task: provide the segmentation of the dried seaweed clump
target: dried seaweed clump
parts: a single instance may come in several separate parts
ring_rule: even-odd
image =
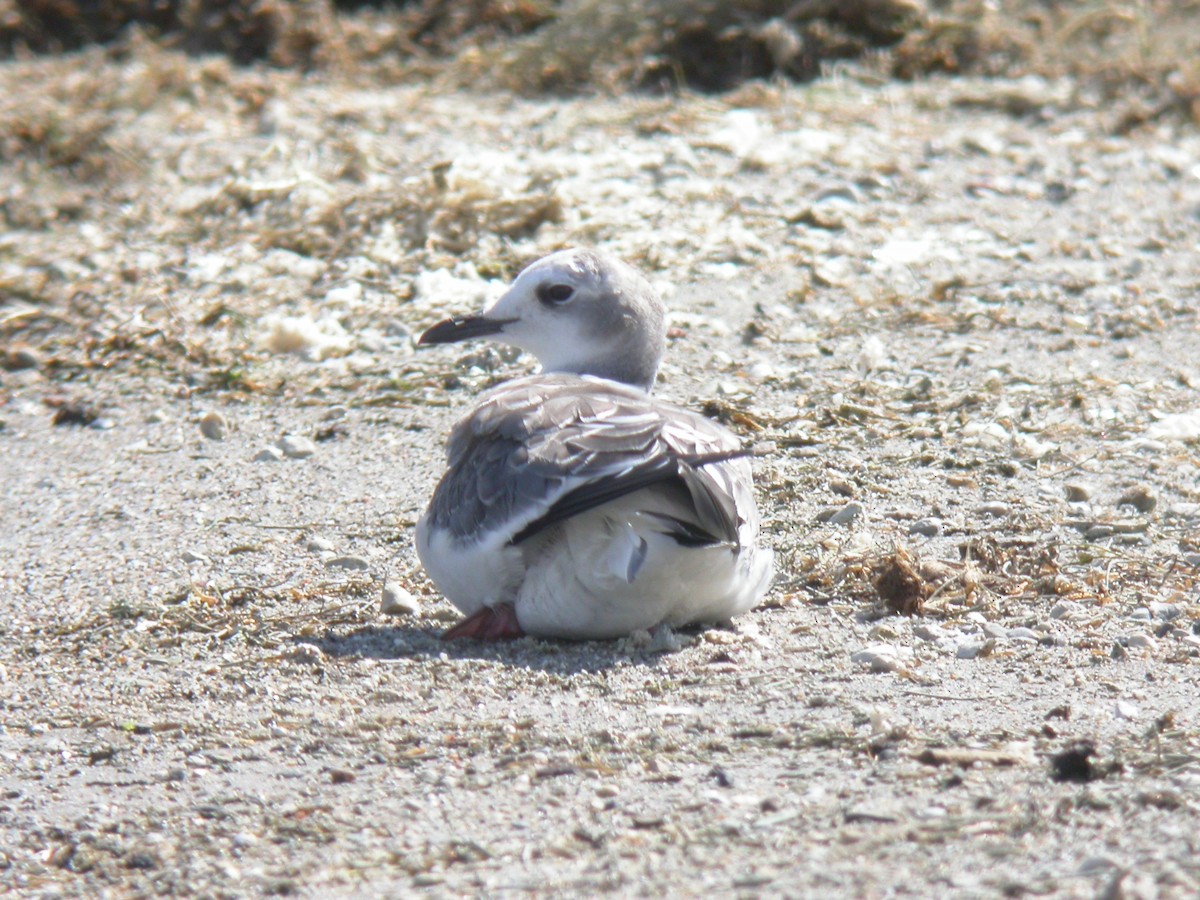
[[[423,0],[404,4],[403,18],[408,40],[426,50],[439,55],[447,55],[460,49],[467,38],[477,43],[516,37],[530,33],[552,19],[559,4],[554,0]],[[338,5],[343,8],[354,5],[346,0],[339,0]]]
[[[925,602],[932,592],[932,587],[918,571],[914,557],[904,548],[897,548],[895,552],[876,564],[872,582],[880,597],[890,611],[905,615],[920,615],[924,610]]]
[[[92,44],[106,44],[122,38],[132,25],[192,54],[223,54],[239,65],[263,60],[278,66],[308,68],[318,63],[337,29],[331,0],[87,0],[0,0],[0,57],[11,55],[18,48],[44,53],[64,52]]]
[[[1027,2],[991,7],[966,0],[955,0],[939,7],[939,15],[930,17],[925,27],[913,29],[890,52],[890,73],[901,78],[915,78],[937,71],[1014,77],[1031,73],[1048,77],[1072,76],[1106,98],[1132,93],[1145,97],[1147,109],[1132,114],[1132,126],[1175,110],[1200,123],[1200,3],[1169,0],[1119,0],[1103,4],[1083,0],[1046,4]],[[1126,123],[1118,123],[1117,131],[1127,130]]]
[[[353,55],[361,60],[388,55],[410,57],[419,53],[448,57],[462,49],[464,43],[502,40],[529,33],[552,17],[558,4],[552,0],[396,0],[392,3],[357,0],[79,0],[0,0],[0,59],[20,48],[39,53],[60,53],[93,44],[108,44],[123,39],[131,27],[191,54],[221,54],[240,65],[263,61],[281,67],[306,69]]]
[[[513,45],[500,62],[501,79],[514,89],[530,92],[576,90],[588,84],[630,85],[650,89],[668,89],[683,86],[706,92],[728,91],[746,80],[779,74],[799,81],[819,76],[822,61],[858,57],[876,48],[890,46],[927,19],[922,0],[854,0],[850,2],[797,2],[793,0],[758,0],[735,4],[717,0],[568,0],[550,23]]]
[[[488,88],[497,83],[524,93],[571,92],[602,86],[613,89],[729,91],[749,79],[778,77],[807,82],[838,60],[864,60],[882,75],[913,79],[935,72],[1076,77],[1106,97],[1129,93],[1145,101],[1116,124],[1118,133],[1173,111],[1200,122],[1200,3],[1169,0],[1126,0],[1098,6],[1088,0],[1046,4],[1033,0],[989,6],[969,0],[757,0],[435,0],[0,0],[0,59],[23,49],[46,54],[120,41],[134,31],[191,54],[220,54],[237,64],[260,62],[287,68],[372,67],[377,76],[398,77],[402,70],[439,60],[459,81]]]

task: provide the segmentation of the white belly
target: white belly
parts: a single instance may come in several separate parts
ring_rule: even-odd
[[[525,574],[525,564],[522,552],[516,548],[507,546],[508,535],[495,535],[491,541],[480,543],[466,543],[456,540],[446,531],[432,531],[426,515],[418,522],[415,541],[418,555],[426,571],[442,593],[452,604],[466,615],[471,615],[481,608],[503,602],[513,602]]]
[[[517,548],[506,546],[498,537],[494,544],[458,545],[445,534],[430,535],[423,521],[417,528],[417,550],[428,572],[449,600],[466,615],[503,601],[513,604],[522,629],[531,635],[577,639],[608,639],[664,623],[674,626],[725,621],[751,608],[767,590],[772,572],[772,552],[755,546],[756,524],[748,526],[739,552],[728,546],[688,547],[663,534],[661,523],[640,513],[647,500],[643,493],[574,517],[541,537]]]

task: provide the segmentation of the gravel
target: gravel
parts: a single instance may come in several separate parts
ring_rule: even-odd
[[[1108,101],[1075,82],[948,80],[876,85],[844,73],[808,87],[754,84],[726,97],[527,99],[461,92],[443,82],[238,69],[132,42],[120,52],[4,62],[0,74],[20,134],[63,143],[0,152],[5,232],[0,260],[0,340],[28,343],[41,364],[0,374],[4,484],[0,538],[0,892],[33,895],[638,895],[1195,897],[1200,778],[1196,305],[1200,216],[1200,134],[1173,114],[1121,130]],[[446,432],[483,388],[528,368],[525,358],[472,346],[417,351],[410,337],[445,314],[477,311],[523,261],[565,244],[596,242],[644,267],[669,295],[672,331],[660,393],[720,419],[767,452],[754,460],[765,529],[776,546],[781,575],[764,604],[726,628],[578,645],[524,639],[494,646],[438,640],[457,615],[420,572],[411,535],[440,470]],[[316,451],[303,465],[247,463],[281,434],[304,437]],[[109,430],[79,428],[84,410],[115,410]],[[63,104],[87,83],[92,110],[76,117]],[[384,572],[394,598],[413,612],[384,615]]]

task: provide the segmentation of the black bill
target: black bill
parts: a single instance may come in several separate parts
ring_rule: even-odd
[[[431,345],[453,343],[475,338],[493,335],[502,332],[505,326],[517,320],[515,319],[497,319],[484,316],[462,316],[448,319],[433,326],[423,333],[418,341],[418,345]]]

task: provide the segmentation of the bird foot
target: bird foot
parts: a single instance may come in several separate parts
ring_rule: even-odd
[[[485,640],[496,640],[515,639],[525,635],[519,623],[513,605],[508,603],[501,603],[491,607],[484,607],[459,622],[443,633],[442,640],[470,639]]]

